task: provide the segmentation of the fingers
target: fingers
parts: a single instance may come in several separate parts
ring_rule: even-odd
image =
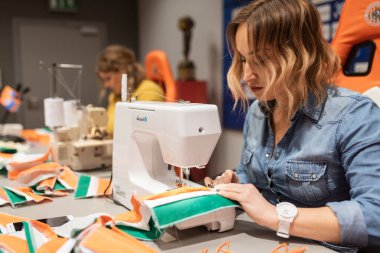
[[[216,192],[224,197],[234,200],[238,201],[242,203],[249,201],[253,199],[257,196],[262,196],[259,192],[256,187],[251,184],[240,184],[230,183],[228,184],[222,184],[215,186],[215,188]]]
[[[231,170],[226,170],[222,175],[218,176],[213,180],[210,177],[206,177],[204,180],[205,185],[209,187],[211,187],[215,185],[222,184],[234,183],[238,183],[238,179],[236,173]]]
[[[243,184],[231,183],[229,184],[221,184],[217,185],[216,189],[222,190],[224,191],[240,193],[244,190],[246,189],[247,185]]]
[[[223,173],[222,177],[224,175],[227,179],[228,177],[228,183],[239,183],[238,177],[237,176],[235,172],[231,170],[227,170]]]
[[[218,194],[226,198],[240,202],[241,202],[241,194],[239,192],[235,192],[219,189],[217,188],[216,190]]]
[[[205,177],[204,179],[204,183],[206,187],[213,187],[214,184],[212,179],[209,177]]]
[[[223,173],[222,175],[215,178],[214,183],[215,185],[222,184],[226,184],[230,182],[228,177],[226,177]]]

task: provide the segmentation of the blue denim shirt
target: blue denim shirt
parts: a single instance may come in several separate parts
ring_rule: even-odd
[[[317,207],[326,206],[330,207],[337,217],[341,231],[341,245],[353,245],[357,246],[380,245],[380,109],[372,100],[357,93],[341,88],[329,87],[327,99],[320,105],[315,108],[313,96],[309,96],[308,105],[299,109],[291,121],[291,125],[276,147],[268,111],[266,112],[257,100],[250,107],[246,117],[244,128],[244,144],[241,159],[236,171],[241,183],[252,183],[260,190],[265,198],[273,204],[283,201],[288,201],[299,207]]]

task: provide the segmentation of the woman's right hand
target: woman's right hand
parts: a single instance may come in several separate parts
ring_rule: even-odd
[[[209,177],[205,177],[204,182],[206,187],[213,187],[214,185],[221,184],[235,183],[239,183],[239,182],[238,178],[235,172],[231,170],[227,170],[221,175],[216,177],[214,180]]]

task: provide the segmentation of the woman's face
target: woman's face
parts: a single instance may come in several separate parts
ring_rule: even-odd
[[[122,74],[119,70],[119,72],[99,72],[98,75],[104,87],[110,89],[114,94],[119,95],[121,94],[121,82]]]
[[[267,71],[264,70],[262,66],[258,63],[258,59],[255,59],[253,52],[250,51],[248,37],[248,27],[246,23],[242,23],[238,28],[235,37],[237,49],[243,69],[243,75],[242,79],[248,86],[254,94],[257,99],[263,101],[268,101],[274,99],[274,91],[270,90],[264,95],[264,87],[268,84],[263,80],[267,80],[266,75]],[[270,55],[270,50],[268,52]]]

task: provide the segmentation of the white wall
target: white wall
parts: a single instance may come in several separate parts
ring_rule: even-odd
[[[196,64],[196,78],[199,80],[206,80],[208,87],[208,98],[210,103],[217,104],[221,114],[223,89],[222,77],[223,73],[223,41],[225,37],[223,33],[223,0],[139,0],[139,45],[140,49],[139,54],[142,58],[150,51],[156,49],[161,49],[167,53],[172,69],[173,75],[177,78],[177,65],[182,59],[183,42],[182,33],[177,26],[179,18],[190,15],[195,22],[192,35],[191,48],[189,58]],[[209,165],[210,170],[208,174],[215,175],[227,169],[235,168],[240,158],[240,153],[242,145],[242,135],[241,131],[223,129],[222,135],[215,151]]]

